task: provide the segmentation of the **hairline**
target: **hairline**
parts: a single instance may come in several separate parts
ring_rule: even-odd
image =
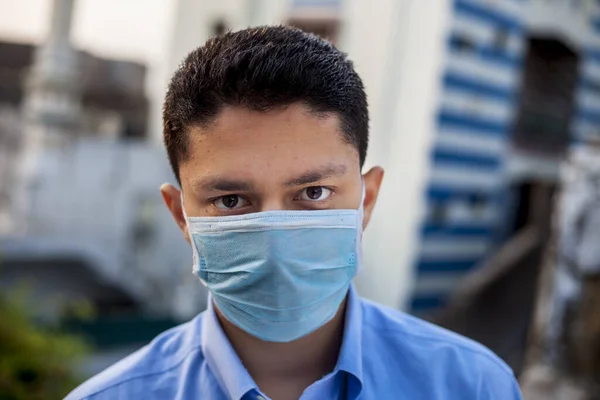
[[[179,168],[181,163],[188,160],[189,154],[190,137],[194,128],[207,129],[215,125],[225,109],[237,109],[244,108],[252,112],[261,113],[267,113],[274,110],[284,110],[290,106],[297,104],[306,106],[305,114],[320,119],[325,119],[331,117],[337,118],[336,121],[338,133],[346,143],[356,148],[360,160],[360,154],[359,143],[355,143],[349,139],[347,134],[344,129],[343,115],[337,111],[324,111],[318,110],[308,102],[304,100],[298,100],[284,104],[277,104],[265,110],[255,109],[249,106],[242,104],[232,104],[224,103],[220,105],[216,113],[203,121],[196,120],[191,122],[181,130],[182,136],[180,146],[180,150],[175,156],[176,158],[177,176],[179,180]]]

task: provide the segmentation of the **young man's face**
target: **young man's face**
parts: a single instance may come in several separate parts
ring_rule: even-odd
[[[180,175],[186,212],[190,216],[220,216],[252,213],[264,211],[283,210],[359,209],[362,191],[362,183],[358,152],[356,148],[345,141],[336,116],[317,116],[301,104],[293,104],[288,107],[267,112],[256,112],[240,107],[223,109],[214,123],[204,128],[196,127],[191,129],[187,147],[189,155],[186,161],[180,164]],[[368,223],[377,195],[383,174],[381,168],[374,168],[365,175],[364,227]],[[180,205],[179,191],[172,186],[166,185],[161,188],[166,203],[187,238],[187,231]]]

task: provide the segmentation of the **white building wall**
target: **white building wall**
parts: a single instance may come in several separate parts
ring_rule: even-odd
[[[101,284],[117,287],[142,304],[148,311],[188,318],[205,307],[205,288],[191,275],[191,249],[183,239],[169,212],[162,203],[159,191],[160,184],[168,180],[172,175],[163,150],[141,143],[123,143],[89,139],[81,139],[75,143],[58,149],[45,149],[39,158],[36,171],[36,183],[31,194],[31,207],[26,235],[0,237],[0,252],[13,261],[63,260],[74,257],[86,265]],[[53,273],[57,284],[46,285],[45,289],[78,285],[67,277]],[[28,270],[22,270],[23,276],[28,275]]]
[[[387,170],[375,213],[365,235],[364,247],[366,267],[357,280],[358,289],[364,296],[392,307],[400,307],[409,295],[414,277],[412,269],[415,252],[418,248],[418,228],[426,211],[422,196],[430,172],[429,154],[435,135],[435,114],[439,96],[442,70],[445,57],[445,43],[451,10],[451,0],[438,0],[426,2],[414,0],[388,1],[379,9],[359,0],[349,0],[344,21],[346,31],[341,47],[349,52],[366,84],[372,118],[371,143],[367,166],[380,165]]]
[[[569,1],[547,0],[529,0],[525,8],[525,22],[530,32],[536,36],[546,36],[557,37],[563,40],[568,45],[576,49],[581,49],[593,39],[593,31],[590,24],[590,18],[594,9],[592,1],[586,0]]]

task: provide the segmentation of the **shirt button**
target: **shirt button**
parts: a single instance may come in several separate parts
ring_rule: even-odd
[[[256,400],[266,400],[263,396],[259,395],[256,397]]]

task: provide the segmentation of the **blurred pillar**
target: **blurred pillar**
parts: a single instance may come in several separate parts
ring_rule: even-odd
[[[526,361],[526,366],[521,379],[522,390],[526,399],[537,400],[551,400],[555,399],[584,400],[600,399],[600,147],[582,147],[573,151],[562,172],[560,194],[555,209],[552,236],[541,275],[535,319]]]
[[[54,0],[51,13],[49,33],[44,43],[36,50],[34,63],[27,81],[27,93],[24,105],[24,113],[29,127],[26,136],[35,136],[36,133],[44,137],[44,142],[59,141],[76,133],[79,109],[79,90],[77,52],[70,44],[70,34],[73,12],[74,0]]]
[[[17,222],[13,225],[23,232],[28,230],[27,226],[30,222],[32,198],[35,194],[36,175],[39,171],[39,160],[45,148],[61,146],[70,141],[78,134],[78,127],[80,107],[79,91],[80,87],[77,53],[71,46],[70,37],[74,0],[53,0],[49,32],[45,41],[36,51],[34,61],[26,83],[26,93],[22,108],[24,127],[19,169],[19,183],[15,191],[14,214]]]
[[[51,21],[48,41],[68,42],[71,28],[71,21],[73,12],[74,0],[54,0],[52,6],[51,17]]]

